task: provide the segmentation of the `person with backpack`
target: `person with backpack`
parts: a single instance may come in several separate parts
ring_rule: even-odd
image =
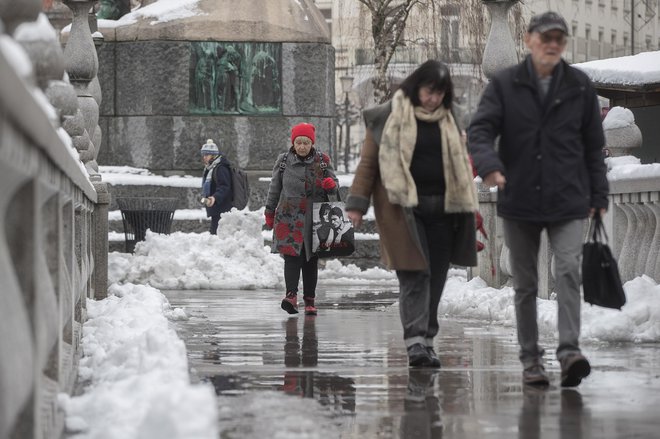
[[[290,314],[298,314],[298,285],[301,272],[303,280],[303,297],[306,315],[316,315],[315,294],[318,276],[318,256],[312,252],[312,237],[313,229],[312,212],[313,202],[329,202],[329,195],[335,195],[338,189],[338,182],[328,155],[320,152],[314,147],[315,139],[315,126],[309,123],[300,123],[291,129],[291,146],[288,151],[279,155],[275,163],[266,201],[265,212],[265,222],[268,229],[273,229],[273,251],[281,254],[284,259],[284,273],[286,289],[285,296],[281,303],[281,308]]]
[[[219,149],[212,139],[208,139],[206,143],[201,147],[201,154],[204,165],[204,170],[202,180],[202,197],[200,201],[206,208],[207,217],[211,217],[210,232],[213,235],[217,234],[218,224],[222,213],[229,211],[232,207],[233,194],[232,193],[232,174],[230,169],[230,165],[227,159],[220,155]]]

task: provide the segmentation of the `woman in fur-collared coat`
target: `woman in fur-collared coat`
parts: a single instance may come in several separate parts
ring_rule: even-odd
[[[478,207],[476,190],[467,151],[451,112],[453,86],[447,65],[433,60],[424,63],[407,78],[389,102],[365,111],[364,116],[367,129],[360,160],[346,203],[349,217],[356,227],[360,225],[372,198],[380,240],[381,256],[387,267],[396,271],[400,288],[400,313],[410,366],[441,367],[433,346],[433,340],[439,329],[437,311],[450,263],[463,266],[475,266],[477,262],[474,214]]]

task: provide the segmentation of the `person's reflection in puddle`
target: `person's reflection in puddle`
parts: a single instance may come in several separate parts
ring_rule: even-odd
[[[583,424],[590,416],[589,410],[584,410],[582,395],[575,389],[561,389],[561,408],[559,420],[560,434],[560,439],[581,439],[583,436]]]
[[[288,367],[312,367],[317,365],[318,361],[318,342],[316,334],[315,316],[305,316],[303,326],[302,350],[298,333],[299,317],[290,317],[285,323],[284,364]],[[309,397],[313,397],[313,382],[314,372],[305,372],[285,371],[284,384],[282,388],[286,393]]]
[[[318,341],[316,331],[316,316],[305,316],[303,323],[303,335],[301,340],[298,333],[300,323],[298,317],[289,318],[284,324],[285,328],[284,359],[286,367],[294,369],[285,371],[283,386],[279,388],[287,394],[316,399],[324,406],[332,406],[337,410],[355,413],[355,385],[352,379],[330,374],[324,374],[314,370],[294,370],[298,367],[313,368],[318,365]]]
[[[288,367],[297,367],[302,365],[304,367],[312,367],[317,365],[318,361],[318,342],[316,332],[315,316],[305,316],[303,326],[302,349],[298,333],[299,317],[293,317],[286,320],[285,325],[284,364]]]
[[[402,418],[400,428],[400,438],[405,439],[422,438],[420,439],[433,438],[442,438],[443,432],[440,403],[435,386],[435,382],[439,372],[437,369],[409,369],[408,385],[404,402],[404,408],[405,412]]]
[[[540,422],[541,406],[545,404],[545,400],[547,392],[547,387],[541,387],[529,385],[523,385],[523,399],[518,424],[518,435],[519,439],[538,439],[540,436]]]

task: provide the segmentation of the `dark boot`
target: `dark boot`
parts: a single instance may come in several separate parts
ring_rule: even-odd
[[[431,360],[429,367],[435,368],[439,368],[441,367],[441,363],[437,355],[434,350],[432,346],[427,346],[426,349],[429,356]]]
[[[290,314],[294,314],[298,313],[298,309],[297,294],[296,292],[287,292],[285,297],[281,303],[281,308]]]
[[[429,367],[432,361],[425,346],[420,343],[417,343],[412,345],[407,348],[407,352],[409,361],[409,366],[414,367]]]
[[[572,353],[560,359],[561,371],[561,387],[574,387],[579,385],[583,378],[587,377],[590,373],[591,368],[587,359],[580,353],[576,352],[577,353]]]

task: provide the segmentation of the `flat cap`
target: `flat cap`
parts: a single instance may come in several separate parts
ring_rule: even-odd
[[[559,30],[567,35],[569,34],[566,22],[562,16],[555,12],[549,11],[544,13],[533,16],[529,23],[528,32],[535,32],[544,33],[551,30]]]

